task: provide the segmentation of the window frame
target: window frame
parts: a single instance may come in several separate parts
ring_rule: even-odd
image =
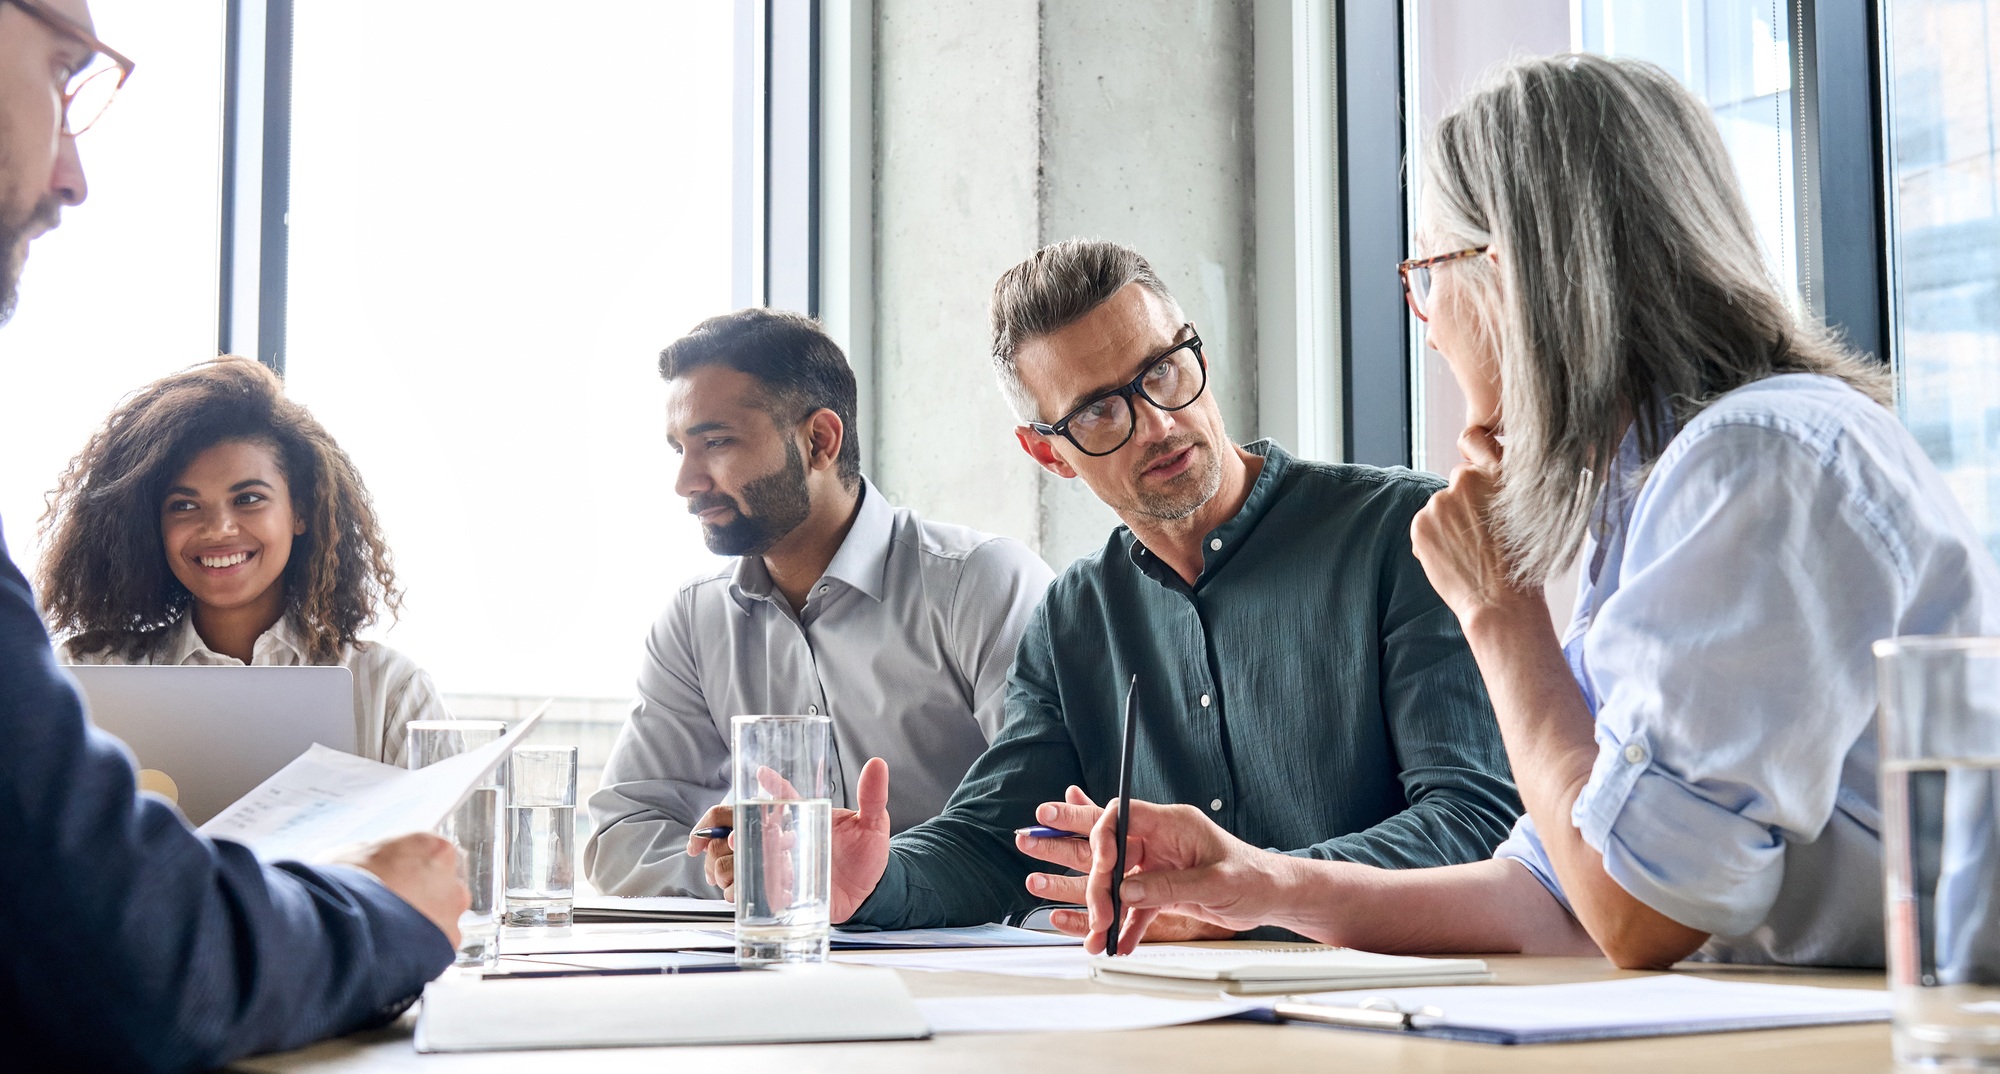
[[[1410,466],[1421,427],[1414,409],[1421,399],[1414,342],[1391,267],[1406,257],[1410,162],[1405,125],[1411,0],[1346,0],[1336,17],[1333,60],[1339,89],[1337,147],[1338,212],[1342,238],[1338,282],[1346,462]],[[1882,85],[1883,29],[1879,0],[1788,0],[1795,65],[1795,182],[1799,191],[1799,289],[1813,314],[1857,350],[1880,361],[1892,360],[1887,331],[1889,323],[1888,199]],[[1820,254],[1825,248],[1843,251],[1830,262]]]

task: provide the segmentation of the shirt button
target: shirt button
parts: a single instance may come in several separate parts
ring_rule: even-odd
[[[1210,804],[1211,811],[1219,811],[1223,806],[1223,801],[1218,798],[1212,800]]]
[[[818,709],[816,705],[808,705],[808,715],[818,715]]]
[[[821,585],[817,591],[822,595],[828,592],[829,586],[825,585]]]
[[[1219,550],[1222,548],[1223,544],[1222,540],[1218,538],[1210,540],[1210,550]]]
[[[1646,753],[1643,747],[1636,743],[1626,745],[1623,751],[1624,760],[1631,764],[1638,764],[1644,761],[1646,757]]]
[[[1210,707],[1211,701],[1210,695],[1205,693],[1200,695],[1199,702],[1200,706],[1205,708]]]

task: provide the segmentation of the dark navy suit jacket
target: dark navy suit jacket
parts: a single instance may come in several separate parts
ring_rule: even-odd
[[[136,793],[133,766],[119,743],[87,725],[78,692],[57,665],[24,576],[0,551],[0,919],[8,933],[0,948],[0,1063],[13,1070],[203,1070],[247,1054],[290,1048],[392,1017],[454,958],[443,933],[367,873],[347,867],[261,866],[245,846],[199,836],[163,801]]]

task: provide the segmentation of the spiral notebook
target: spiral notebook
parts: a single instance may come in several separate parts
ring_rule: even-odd
[[[1142,947],[1132,955],[1115,957],[1099,956],[1091,960],[1092,977],[1104,983],[1147,988],[1176,988],[1251,994],[1295,993],[1319,990],[1478,983],[1493,979],[1485,962],[1475,959],[1383,955],[1343,948],[1219,949],[1163,945]]]

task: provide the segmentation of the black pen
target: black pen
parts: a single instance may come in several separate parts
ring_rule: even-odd
[[[1127,841],[1132,771],[1136,736],[1136,673],[1131,677],[1125,704],[1123,735],[1118,781],[1118,812],[1115,823],[1117,846],[1114,871],[1110,886],[1111,916],[1107,931],[1106,955],[1119,955],[1120,922],[1123,914],[1121,887],[1127,860]]]

